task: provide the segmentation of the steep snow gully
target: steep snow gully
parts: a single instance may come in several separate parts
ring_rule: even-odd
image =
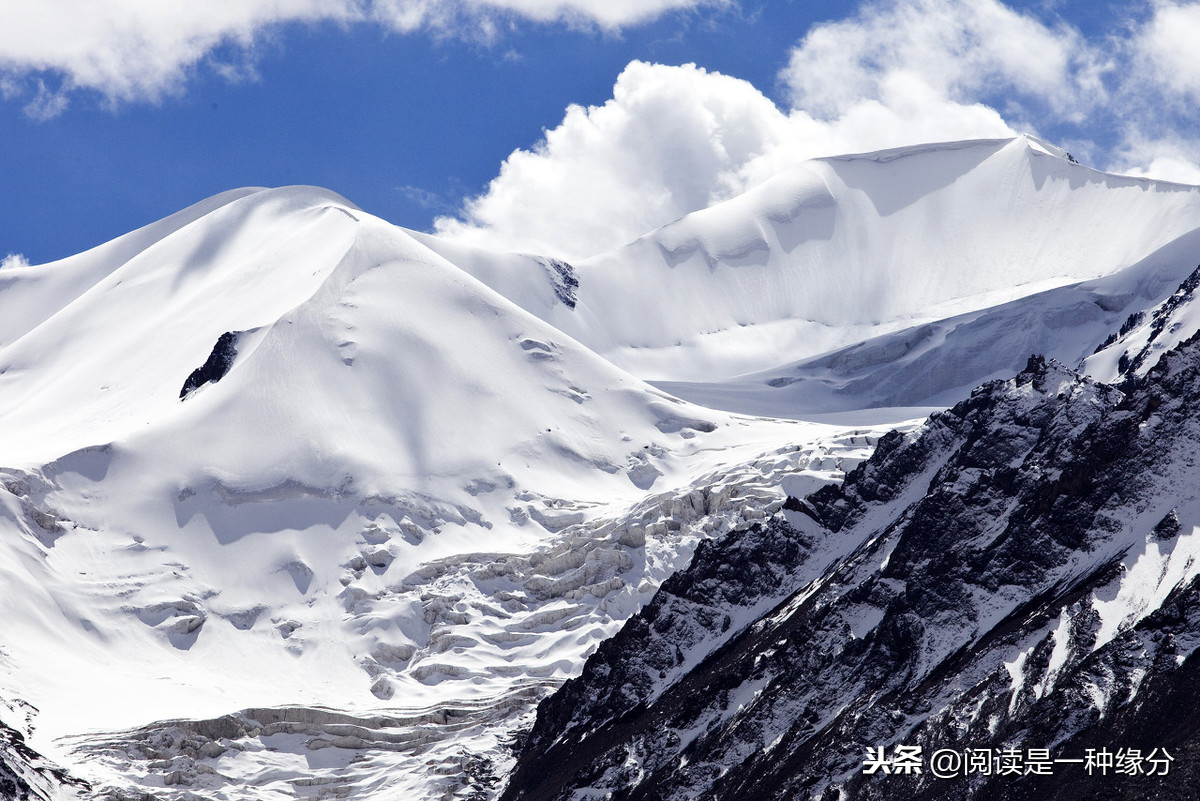
[[[233,190],[75,257],[0,271],[0,798],[289,799],[1197,798],[1198,483],[1200,188],[1101,174],[1030,136],[818,159],[612,251],[571,265],[550,255],[492,253],[393,226],[322,188]]]

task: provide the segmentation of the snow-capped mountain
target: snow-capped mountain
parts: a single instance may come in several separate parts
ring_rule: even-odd
[[[1035,139],[956,143],[815,161],[746,194],[576,265],[545,256],[488,253],[393,226],[322,188],[237,189],[65,261],[0,271],[0,660],[0,786],[19,797],[186,798],[491,798],[501,791],[541,798],[537,754],[561,754],[571,769],[620,787],[604,723],[696,686],[696,668],[799,615],[750,625],[806,585],[831,604],[875,575],[881,527],[938,498],[936,482],[965,448],[981,465],[1016,460],[1007,496],[976,471],[945,480],[962,491],[979,480],[997,494],[971,519],[1003,525],[1039,470],[1090,454],[1074,429],[1116,418],[1124,393],[1154,380],[1153,362],[1200,327],[1191,304],[1200,239],[1200,189],[1099,174]],[[806,658],[853,660],[893,599],[868,594],[858,617]],[[927,620],[930,661],[979,622],[957,596],[953,613]],[[993,384],[904,439],[932,409],[963,399],[980,380],[1013,373],[1035,351],[1092,374],[1034,362],[1017,383]],[[601,648],[579,682],[547,704],[511,783],[517,744],[541,703]],[[1013,639],[991,640],[973,666],[1017,659]],[[673,721],[680,743],[655,746],[655,758],[701,761]],[[1085,557],[1063,553],[1038,581],[1058,581]],[[827,785],[851,769],[830,751],[820,758]],[[715,734],[726,717],[688,702]],[[649,760],[644,776],[693,775]],[[833,487],[880,443],[886,445],[839,490]],[[735,748],[702,758],[733,771]],[[1136,598],[1150,616],[1169,591]],[[1121,618],[1105,636],[1120,639],[1138,622]],[[585,737],[576,753],[554,727]],[[605,686],[602,665],[628,684]]]
[[[289,797],[293,769],[260,754],[269,712],[237,726],[191,724],[205,731],[255,731],[243,749],[180,736],[177,753],[161,747],[161,730],[265,707],[292,708],[277,725],[328,734],[356,725],[383,754],[368,772],[396,787],[458,782],[465,721],[429,726],[449,704],[461,704],[469,733],[493,744],[506,733],[494,720],[520,713],[578,667],[581,657],[645,602],[701,536],[743,526],[781,506],[780,477],[798,469],[829,478],[869,451],[875,432],[750,418],[695,407],[650,387],[497,294],[405,233],[322,189],[292,188],[226,194],[114,243],[60,263],[7,271],[0,301],[13,303],[0,368],[4,463],[3,526],[5,695],[36,707],[36,743],[55,756],[97,787],[166,786],[242,798],[249,783],[266,797]],[[453,733],[444,756],[453,766],[432,772],[415,755]],[[338,786],[357,783],[335,759],[328,769]],[[412,762],[408,780],[396,760]]]
[[[882,368],[921,356],[957,364],[953,370],[920,367],[927,388],[907,387],[903,399],[921,401],[952,389],[961,398],[990,374],[1016,372],[1029,352],[1055,347],[1073,364],[1130,313],[1160,300],[1192,269],[1200,196],[1194,187],[1108,175],[1076,163],[1063,152],[1027,135],[1015,139],[957,142],[809,161],[738,197],[685,217],[617,250],[574,265],[576,306],[569,308],[522,287],[543,270],[471,255],[451,245],[429,242],[485,282],[616,364],[689,397],[766,407],[781,413],[899,404],[885,391],[869,392],[858,385],[870,367]],[[1035,317],[1048,320],[1032,327],[1020,314],[1030,297],[1040,298]],[[832,382],[836,398],[824,403],[808,397]],[[1007,325],[1022,329],[1023,339],[996,337]],[[754,382],[728,379],[754,373]]]
[[[702,545],[688,569],[671,577],[648,606],[590,658],[583,673],[544,704],[505,798],[618,797],[632,799],[784,798],[993,799],[1114,797],[1195,798],[1196,649],[1200,642],[1200,492],[1194,464],[1200,438],[1200,339],[1193,337],[1117,390],[1035,357],[1014,379],[989,383],[909,436],[891,435],[842,484],[787,503],[785,518]],[[918,770],[871,770],[871,759],[886,767],[900,748],[916,749]],[[1015,775],[994,767],[1008,752],[1020,763]],[[1109,757],[1088,767],[1087,754]],[[970,753],[986,756],[972,771]],[[1025,771],[1035,758],[1045,770]]]

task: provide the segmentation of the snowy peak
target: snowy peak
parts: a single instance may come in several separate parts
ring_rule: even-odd
[[[171,413],[187,374],[203,363],[223,331],[257,329],[274,323],[286,312],[313,294],[356,240],[355,221],[343,200],[325,190],[297,188],[224,194],[113,243],[61,262],[33,267],[13,277],[0,297],[0,319],[24,319],[28,327],[0,349],[0,406],[19,434],[6,444],[8,464],[49,459],[79,447],[106,443]],[[24,308],[55,311],[41,320],[22,313]],[[55,308],[65,295],[71,301]],[[73,411],[62,408],[68,398]]]
[[[758,486],[789,465],[807,468],[816,426],[740,418],[683,403],[622,371],[430,249],[421,239],[314,188],[295,187],[240,194],[145,233],[133,247],[83,253],[87,271],[70,261],[39,267],[53,280],[76,280],[71,299],[0,348],[0,411],[6,422],[0,499],[0,577],[15,590],[0,597],[0,616],[9,621],[0,651],[15,667],[0,694],[20,697],[42,710],[41,739],[85,730],[141,727],[166,716],[206,720],[275,704],[346,709],[365,715],[383,703],[433,710],[448,699],[479,698],[479,737],[495,737],[486,721],[516,715],[577,667],[581,655],[631,613],[702,535],[764,515],[777,490],[747,500],[728,488],[707,494],[692,487],[706,475],[733,472],[741,461],[766,462],[722,479],[723,487]],[[567,265],[533,260],[552,302],[567,310],[576,284]],[[873,441],[864,434],[820,465],[826,480]],[[11,275],[18,300],[51,291],[34,271]],[[434,729],[429,741],[449,739],[451,729]]]
[[[551,315],[550,321],[621,366],[654,380],[712,381],[793,362],[917,324],[990,307],[1046,289],[1116,273],[1195,228],[1200,215],[1200,189],[1103,174],[1053,154],[1028,137],[1009,140],[972,141],[816,160],[780,175],[745,194],[679,220],[619,250],[579,263],[578,313]]]
[[[583,430],[571,420],[627,419],[631,431],[643,426],[661,436],[655,426],[670,418],[648,410],[676,404],[614,368],[480,283],[403,231],[363,212],[322,189],[291,187],[224,197],[139,234],[136,254],[127,242],[118,262],[110,262],[73,300],[0,349],[0,408],[12,426],[6,449],[8,465],[37,464],[89,446],[160,436],[159,432],[215,430],[206,447],[194,441],[185,449],[210,468],[252,475],[308,439],[327,453],[358,450],[384,475],[427,476],[458,473],[460,454],[477,453],[479,463],[496,463],[497,452],[480,453],[473,444],[499,438],[507,442],[570,439]],[[17,291],[0,294],[0,318],[44,284],[39,272],[76,275],[69,260],[10,277]],[[585,438],[583,447],[562,442],[547,447],[621,475],[625,456],[606,446],[602,455]],[[569,266],[542,265],[545,285],[569,301],[574,287]],[[259,445],[247,454],[215,445],[230,438]],[[355,419],[373,421],[378,433],[366,438]],[[102,248],[77,258],[90,263],[115,250]],[[263,445],[275,437],[282,451]],[[284,462],[307,463],[298,453]]]

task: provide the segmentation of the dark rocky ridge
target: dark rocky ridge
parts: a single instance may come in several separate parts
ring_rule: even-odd
[[[576,308],[579,283],[574,266],[564,261],[552,258],[539,257],[538,261],[544,269],[558,300],[571,309]]]
[[[1117,391],[1035,357],[1015,379],[986,385],[909,437],[893,434],[844,483],[791,503],[789,517],[700,546],[690,567],[667,581],[651,603],[589,659],[582,675],[543,703],[503,799],[564,799],[585,787],[612,799],[867,799],[1200,798],[1200,669],[1194,651],[1200,643],[1200,582],[1189,560],[1200,515],[1200,483],[1192,465],[1200,443],[1200,345],[1192,339]],[[1167,777],[1088,775],[1079,765],[1063,765],[1051,776],[938,778],[928,775],[862,775],[866,748],[900,744],[937,749],[1049,748],[1057,758],[1083,757],[1086,749],[1167,748],[1175,760]],[[1159,585],[1124,581],[1140,559],[1163,561]],[[1113,600],[1131,593],[1146,608],[1112,628]]]
[[[192,372],[185,381],[179,395],[180,399],[184,399],[201,386],[207,383],[215,383],[220,381],[227,373],[237,355],[237,344],[240,332],[225,332],[218,339],[211,353],[203,365]]]
[[[1119,329],[1095,349],[1097,353],[1114,345],[1123,344],[1128,337],[1146,324],[1146,341],[1123,351],[1118,359],[1118,369],[1121,375],[1131,375],[1137,373],[1155,351],[1161,336],[1175,323],[1175,319],[1194,299],[1196,290],[1200,285],[1200,265],[1181,283],[1174,293],[1152,310],[1147,324],[1145,312],[1139,311],[1130,315]]]
[[[67,774],[64,770],[50,763],[26,744],[25,737],[20,731],[0,722],[0,799],[7,801],[48,801],[59,797],[58,789],[65,786],[80,789],[86,788],[85,784]]]

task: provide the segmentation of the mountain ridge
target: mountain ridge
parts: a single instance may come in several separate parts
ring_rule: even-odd
[[[503,799],[563,799],[575,791],[619,793],[624,798],[905,798],[1082,798],[1107,786],[1098,776],[939,779],[928,775],[866,776],[862,753],[901,744],[936,750],[1072,747],[1170,748],[1177,772],[1152,784],[1149,798],[1189,798],[1195,775],[1195,737],[1182,726],[1156,732],[1151,711],[1186,703],[1198,637],[1191,628],[1200,580],[1195,571],[1197,495],[1194,483],[1182,483],[1198,433],[1190,411],[1200,399],[1200,337],[1192,336],[1118,391],[1036,358],[1014,380],[990,383],[910,436],[891,435],[841,484],[788,503],[787,523],[778,520],[698,550],[691,566],[667,581],[644,611],[591,657],[582,674],[539,708],[538,719]],[[750,596],[785,597],[726,639],[693,622],[711,592],[692,598],[684,587],[735,584],[744,577]],[[709,639],[710,655],[680,675],[669,670],[679,631]],[[853,532],[835,566],[813,573],[802,544],[843,538]],[[780,568],[767,574],[744,567],[748,555],[776,554]],[[1159,688],[1149,709],[1136,704],[1142,682]],[[1104,734],[1139,733],[1136,741],[1101,740]],[[717,603],[712,614],[739,617],[735,609]],[[634,687],[644,700],[618,701]],[[534,764],[560,766],[548,775]],[[655,654],[668,655],[665,673]]]

